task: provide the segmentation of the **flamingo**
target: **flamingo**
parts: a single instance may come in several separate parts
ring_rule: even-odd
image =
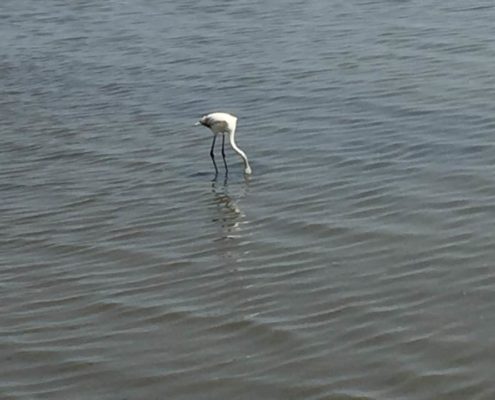
[[[215,112],[202,116],[200,119],[195,125],[202,125],[208,127],[213,133],[213,141],[211,147],[210,153],[215,169],[216,176],[218,173],[218,169],[215,161],[214,150],[216,139],[218,135],[222,135],[222,155],[226,171],[228,173],[227,163],[225,157],[225,137],[228,133],[230,143],[233,149],[242,159],[244,163],[244,174],[249,175],[253,173],[246,155],[237,145],[235,141],[235,136],[237,120],[237,117],[231,114],[222,112]]]

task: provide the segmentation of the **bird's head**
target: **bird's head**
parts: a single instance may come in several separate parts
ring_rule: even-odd
[[[207,115],[200,117],[200,120],[195,123],[196,126],[201,125],[208,127],[210,127],[210,124],[208,120],[208,116]]]

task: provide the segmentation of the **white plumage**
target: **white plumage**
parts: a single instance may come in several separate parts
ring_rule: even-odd
[[[212,158],[216,173],[219,173],[215,162],[214,151],[216,137],[220,135],[222,136],[222,154],[226,171],[228,171],[225,156],[224,146],[225,142],[225,136],[229,134],[229,140],[233,149],[242,159],[244,163],[244,174],[251,174],[252,172],[247,156],[237,145],[235,141],[235,136],[237,121],[237,117],[229,113],[215,112],[203,116],[195,125],[202,125],[207,127],[214,133],[210,154],[211,158]]]

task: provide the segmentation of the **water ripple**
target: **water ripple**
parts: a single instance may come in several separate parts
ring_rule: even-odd
[[[81,399],[227,398],[382,399],[493,399],[493,228],[495,190],[493,164],[493,10],[489,3],[470,6],[457,1],[429,6],[427,14],[417,2],[300,2],[254,5],[243,0],[232,5],[219,0],[172,2],[51,4],[29,1],[5,2],[0,29],[5,45],[1,48],[0,211],[2,257],[0,261],[0,322],[0,398]],[[246,180],[238,156],[227,148],[228,176],[221,170],[215,181],[210,156],[211,132],[192,126],[201,114],[222,109],[240,116],[236,140],[252,160],[254,175]]]

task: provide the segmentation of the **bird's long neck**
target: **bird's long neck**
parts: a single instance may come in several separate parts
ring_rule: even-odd
[[[235,141],[236,122],[230,132],[230,143],[233,149],[243,160],[246,174],[251,174],[251,167],[250,167],[248,159],[246,155],[237,145]]]

